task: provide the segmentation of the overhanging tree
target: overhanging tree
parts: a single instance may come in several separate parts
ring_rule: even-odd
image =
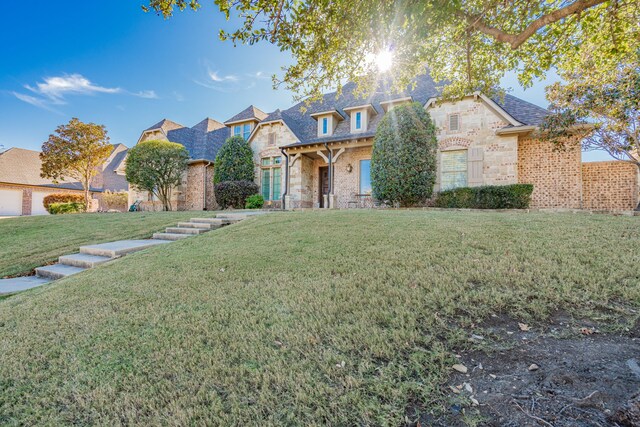
[[[215,160],[214,179],[214,183],[218,183],[226,181],[254,181],[254,172],[253,153],[247,141],[241,136],[232,136],[225,141],[218,153]]]
[[[552,114],[547,116],[541,127],[541,134],[547,139],[561,147],[572,141],[581,141],[583,148],[589,150],[603,150],[616,159],[633,163],[640,168],[640,61],[620,64],[614,72],[604,76],[595,76],[593,66],[564,75],[564,82],[554,84],[547,88],[547,96],[551,103],[549,108]]]
[[[448,98],[464,95],[477,90],[489,93],[495,91],[506,71],[515,71],[525,87],[552,68],[562,71],[581,68],[586,56],[582,46],[598,44],[595,67],[603,75],[631,56],[640,41],[640,2],[625,0],[521,0],[507,1],[467,0],[455,2],[443,0],[372,0],[368,1],[280,0],[213,0],[226,18],[237,17],[243,22],[235,31],[220,30],[220,39],[249,44],[267,41],[292,54],[294,63],[286,68],[281,79],[274,77],[274,85],[284,84],[301,98],[311,95],[316,98],[324,91],[338,87],[346,80],[358,82],[363,92],[373,92],[380,74],[375,59],[377,54],[387,51],[393,56],[395,65],[389,73],[396,88],[404,88],[415,75],[423,73],[426,62],[435,81],[448,82],[443,95]],[[172,15],[174,9],[199,8],[200,0],[149,0],[145,10],[154,10],[166,18]]]
[[[127,153],[125,172],[127,181],[137,189],[151,193],[157,197],[163,205],[163,210],[168,211],[172,209],[171,196],[173,188],[181,184],[183,175],[188,166],[189,154],[183,145],[166,141],[152,140],[139,143]]]
[[[374,140],[371,163],[371,175],[374,198],[393,205],[408,206],[420,205],[426,201],[432,194],[436,178],[436,155],[437,149],[436,128],[427,111],[418,103],[414,103],[396,107],[384,116],[377,129]]]
[[[42,162],[41,171],[41,176],[57,182],[72,179],[79,181],[84,189],[84,196],[85,208],[89,208],[89,193],[92,180],[100,172],[99,168],[109,156],[113,149],[109,142],[106,129],[103,125],[99,125],[92,123],[84,123],[73,117],[68,124],[59,126],[43,145],[40,157]]]

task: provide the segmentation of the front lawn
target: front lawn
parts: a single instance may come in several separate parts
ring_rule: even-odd
[[[637,259],[640,236],[639,218],[605,216],[411,211],[316,211],[273,214],[255,218],[203,235],[131,255],[64,280],[0,300],[0,425],[123,425],[401,425],[418,410],[436,412],[443,405],[443,387],[455,362],[453,350],[469,346],[470,333],[483,333],[479,325],[494,313],[536,326],[557,311],[601,321],[619,316],[633,317],[630,310],[640,308],[640,276]]]
[[[125,239],[149,238],[155,232],[163,231],[168,226],[175,226],[177,222],[187,220],[192,217],[203,217],[216,215],[214,212],[148,212],[97,214],[81,214],[8,218],[0,220],[0,277],[27,274],[35,268],[54,261],[60,256],[76,252],[80,246]]]

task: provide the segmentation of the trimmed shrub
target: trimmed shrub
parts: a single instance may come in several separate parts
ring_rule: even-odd
[[[220,149],[215,160],[214,177],[213,179],[215,184],[227,181],[251,181],[254,179],[255,167],[253,160],[253,151],[245,139],[241,136],[234,136],[227,139]]]
[[[371,178],[373,197],[378,200],[390,205],[410,206],[423,205],[431,197],[436,179],[436,157],[437,149],[436,128],[428,113],[422,105],[417,103],[395,107],[384,116],[375,134],[371,162]]]
[[[48,211],[51,204],[56,203],[80,203],[84,204],[84,195],[80,194],[68,193],[53,193],[44,197],[43,202],[44,208]]]
[[[48,208],[48,212],[53,215],[60,214],[74,213],[85,212],[85,204],[82,202],[69,202],[67,203],[51,203]]]
[[[262,195],[258,194],[255,194],[250,196],[246,199],[245,209],[261,209],[264,205],[264,199]]]
[[[230,208],[241,209],[245,208],[247,198],[258,193],[258,185],[251,181],[224,181],[215,185],[215,192],[216,200],[221,209],[225,209]]]
[[[526,209],[529,207],[533,188],[533,184],[512,184],[514,185],[496,186],[464,187],[440,192],[435,201],[435,206],[443,208],[497,209]]]
[[[128,198],[128,193],[124,192],[112,192],[107,190],[101,195],[101,200],[104,208],[108,210],[118,210],[123,211],[127,210]]]

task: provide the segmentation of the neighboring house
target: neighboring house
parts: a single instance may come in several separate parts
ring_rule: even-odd
[[[43,205],[43,200],[46,195],[54,193],[67,193],[84,194],[81,182],[63,181],[56,183],[40,176],[42,164],[38,152],[19,148],[10,148],[0,154],[0,216],[27,215],[39,215],[48,214]],[[127,149],[122,143],[114,146],[111,154],[92,183],[91,188],[91,197],[99,200],[102,192],[108,190],[116,192],[128,190],[128,184],[123,172],[117,171],[126,156]]]
[[[268,206],[292,208],[345,208],[365,205],[371,194],[370,163],[374,136],[380,120],[396,106],[410,102],[418,102],[425,106],[438,128],[438,168],[435,191],[463,186],[498,185],[529,183],[534,185],[532,208],[552,208],[630,210],[638,205],[638,169],[633,165],[618,161],[582,163],[580,147],[557,151],[551,143],[535,139],[533,132],[547,114],[547,110],[510,95],[494,100],[478,92],[455,102],[439,102],[437,86],[427,74],[417,78],[415,87],[406,93],[394,94],[380,90],[367,100],[356,97],[354,83],[345,85],[340,96],[330,92],[303,110],[304,102],[285,110],[266,114],[252,106],[223,123],[208,119],[189,129],[166,119],[143,132],[140,140],[165,139],[185,145],[192,159],[183,184],[176,197],[178,209],[211,209],[215,204],[211,179],[215,155],[225,139],[232,135],[244,135],[253,149],[257,182]]]

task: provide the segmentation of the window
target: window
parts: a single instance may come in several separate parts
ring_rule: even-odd
[[[452,131],[456,131],[460,130],[460,115],[458,114],[453,114],[449,115],[449,130]]]
[[[322,132],[323,134],[327,134],[328,132],[328,118],[326,117],[322,119]]]
[[[371,194],[372,190],[370,170],[370,166],[371,160],[367,159],[368,160],[360,160],[360,181],[359,190],[360,194]]]
[[[245,140],[248,140],[251,133],[251,124],[244,124],[243,129],[243,136]]]
[[[281,199],[281,168],[282,158],[278,156],[279,157],[267,157],[261,159],[261,193],[265,201],[276,201]]]
[[[468,168],[467,159],[467,150],[457,150],[453,151],[445,151],[441,153],[441,189],[444,190],[467,186],[467,172]]]
[[[356,130],[360,130],[362,127],[362,114],[361,112],[357,112],[355,115],[355,128]]]
[[[234,136],[238,136],[241,135],[242,131],[242,127],[239,125],[235,125],[233,129],[234,130],[233,134]]]

